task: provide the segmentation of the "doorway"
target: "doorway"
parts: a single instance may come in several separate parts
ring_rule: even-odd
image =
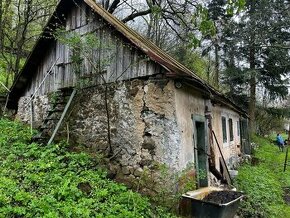
[[[205,118],[201,116],[193,116],[193,137],[195,165],[196,175],[197,181],[197,186],[198,188],[203,187],[207,187],[208,185],[208,137]]]

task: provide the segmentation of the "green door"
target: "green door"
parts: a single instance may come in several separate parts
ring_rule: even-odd
[[[193,137],[194,150],[195,156],[194,154],[195,162],[195,167],[197,179],[197,186],[200,187],[207,187],[208,185],[208,137],[205,118],[201,116],[193,116],[193,128],[194,126]]]
[[[240,119],[240,135],[241,139],[242,153],[251,155],[252,154],[250,141],[248,129],[248,120],[246,119]]]

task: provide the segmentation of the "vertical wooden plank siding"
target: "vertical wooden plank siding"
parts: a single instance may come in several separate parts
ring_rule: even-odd
[[[65,24],[66,30],[74,31],[82,35],[89,33],[95,33],[100,41],[100,48],[89,51],[85,55],[89,58],[83,57],[80,75],[75,75],[71,60],[72,50],[66,45],[61,44],[58,40],[54,43],[51,43],[51,47],[48,51],[43,53],[43,58],[38,64],[37,72],[34,75],[30,85],[26,91],[25,95],[31,95],[35,91],[54,62],[58,60],[52,71],[40,89],[37,95],[43,95],[63,87],[73,86],[77,84],[79,80],[89,81],[91,85],[102,84],[103,80],[100,74],[104,76],[107,82],[114,82],[117,80],[123,80],[150,75],[161,72],[161,66],[149,60],[147,56],[141,55],[139,51],[133,46],[127,42],[118,34],[114,28],[104,24],[103,18],[93,13],[89,7],[84,2],[79,6],[75,6],[66,17],[66,22]],[[91,63],[93,61],[93,67]]]
[[[122,43],[123,49],[123,61],[122,70],[120,75],[120,79],[123,80],[128,79],[132,76],[131,75],[130,67],[132,63],[131,59],[130,55],[131,57],[131,52],[128,46],[128,44]]]

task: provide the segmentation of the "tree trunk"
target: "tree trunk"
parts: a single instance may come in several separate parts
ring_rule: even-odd
[[[216,88],[219,88],[219,55],[218,53],[219,49],[218,40],[216,37],[214,45],[215,53],[215,68],[214,79],[213,83]]]
[[[250,55],[250,71],[251,69],[250,76],[250,90],[249,109],[249,115],[250,119],[249,124],[249,129],[251,134],[255,133],[255,118],[256,100],[256,75],[255,66],[254,48],[251,48]]]
[[[2,21],[3,17],[2,19],[3,15],[3,12],[2,7],[3,9],[2,4],[2,0],[0,0],[0,52],[3,47],[3,32],[2,34],[3,31],[2,30],[3,26]]]
[[[14,68],[14,75],[17,75],[20,70],[20,63],[22,56],[22,51],[26,40],[28,28],[31,10],[33,6],[33,4],[32,0],[30,0],[25,2],[25,6],[23,24],[18,27],[19,28],[18,33],[16,36],[19,38],[17,44],[16,58]],[[19,22],[21,19],[22,18],[19,18]],[[20,14],[19,16],[21,16]]]
[[[249,131],[251,135],[255,133],[255,120],[256,100],[256,78],[255,59],[255,32],[251,30],[250,41],[249,53],[250,73],[250,89],[249,108],[249,115],[250,119],[249,124]],[[252,16],[255,12],[255,1],[251,1],[250,9],[249,14],[251,21],[251,26],[255,26],[255,20]]]

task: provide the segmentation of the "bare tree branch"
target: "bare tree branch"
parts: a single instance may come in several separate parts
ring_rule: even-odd
[[[109,13],[113,13],[116,9],[118,6],[120,2],[120,0],[114,0],[112,4],[110,6],[108,10]]]
[[[152,10],[150,8],[144,11],[140,11],[135,13],[130,14],[130,15],[123,19],[122,18],[122,22],[126,23],[127,22],[132,20],[136,18],[136,17],[143,16],[150,14]]]

